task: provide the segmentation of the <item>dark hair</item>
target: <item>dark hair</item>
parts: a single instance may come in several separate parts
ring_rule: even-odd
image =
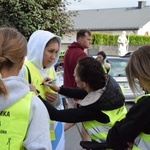
[[[53,43],[58,43],[59,45],[60,41],[57,37],[54,37],[48,41],[46,45],[46,47],[50,44],[48,43],[55,42]]]
[[[94,90],[96,90],[100,89],[104,87],[106,83],[106,79],[104,71],[101,64],[95,59],[92,57],[84,56],[86,57],[79,58],[77,63],[78,65],[77,69],[77,73],[81,80],[82,81],[88,83],[90,87]]]
[[[86,32],[87,33],[91,36],[91,34],[90,30],[83,29],[85,30],[79,30],[77,33],[77,41],[80,37],[84,37]]]
[[[103,61],[106,57],[106,55],[104,51],[101,51],[96,54],[98,55],[102,55],[103,57]]]

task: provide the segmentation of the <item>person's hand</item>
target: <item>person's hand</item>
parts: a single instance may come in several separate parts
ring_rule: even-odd
[[[128,150],[132,150],[133,146],[133,143],[129,143],[128,141],[127,145],[129,146]]]
[[[51,78],[47,77],[45,78],[44,78],[42,82],[43,84],[48,81],[53,80]]]
[[[45,82],[47,81],[46,79],[44,83],[43,81],[43,84],[51,88],[53,91],[58,92],[60,91],[60,87],[57,86],[54,81],[51,83]],[[51,80],[51,79],[50,78],[50,80]]]
[[[30,91],[33,91],[37,96],[38,94],[35,86],[31,83],[32,84],[29,84]]]
[[[55,101],[57,98],[57,93],[47,92],[45,93],[46,99],[47,101],[51,103]]]
[[[109,63],[105,61],[104,64],[104,68],[105,66],[106,70],[109,70],[110,68],[110,64]]]

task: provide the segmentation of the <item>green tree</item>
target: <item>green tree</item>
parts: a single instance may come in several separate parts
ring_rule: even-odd
[[[73,28],[73,22],[70,17],[76,14],[73,12],[69,12],[69,14],[66,10],[66,6],[70,4],[65,0],[64,1],[58,0],[0,0],[0,25],[3,26],[12,26],[16,28],[24,35],[28,38],[35,30],[40,29],[47,30],[61,36],[65,33],[70,33],[70,32]]]

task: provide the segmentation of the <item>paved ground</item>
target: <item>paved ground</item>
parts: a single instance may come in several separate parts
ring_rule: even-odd
[[[79,144],[81,140],[81,137],[78,131],[78,128],[79,127],[81,130],[81,125],[82,124],[78,123],[78,127],[76,125],[75,125],[65,132],[66,143],[66,147],[65,150],[81,150],[82,148]]]

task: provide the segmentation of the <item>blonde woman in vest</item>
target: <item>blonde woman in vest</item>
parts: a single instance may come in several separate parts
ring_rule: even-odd
[[[136,94],[138,91],[141,96],[137,96],[135,100],[135,104],[133,106],[128,112],[126,116],[123,120],[119,122],[109,131],[108,135],[107,140],[109,147],[114,149],[117,150],[123,150],[128,148],[129,147],[133,150],[150,150],[150,114],[149,116],[150,108],[150,57],[150,45],[147,45],[140,47],[135,51],[133,52],[126,68],[126,72],[130,87]]]
[[[28,82],[33,84],[37,90],[40,97],[44,99],[50,103],[55,107],[59,109],[60,105],[60,96],[49,88],[44,85],[42,85],[44,78],[49,77],[53,79],[57,79],[56,74],[54,69],[54,65],[55,65],[59,57],[61,41],[60,37],[59,37],[52,33],[48,31],[40,30],[36,30],[30,37],[27,46],[27,55],[24,66],[23,67],[20,73],[20,76],[26,79]],[[63,150],[64,148],[64,128],[62,123],[60,122],[50,122],[51,124],[51,130],[50,128],[52,146],[53,150]]]
[[[28,150],[52,150],[51,144],[49,144],[50,137],[49,130],[49,116],[47,110],[39,98],[34,94],[30,92],[29,85],[23,78],[18,77],[19,72],[22,67],[27,51],[27,42],[24,36],[14,28],[2,27],[0,29],[0,150],[4,150],[8,149],[13,150],[27,149]],[[42,115],[42,117],[38,117]]]
[[[43,83],[55,90],[61,94],[71,97],[81,99],[77,108],[68,109],[64,110],[58,110],[53,107],[47,103],[44,102],[50,114],[51,120],[57,120],[72,123],[82,122],[82,123],[90,138],[95,142],[102,143],[106,142],[107,134],[109,130],[115,123],[115,122],[120,120],[125,117],[127,111],[125,106],[124,97],[118,84],[111,76],[105,73],[101,64],[97,60],[92,57],[83,57],[78,60],[77,65],[74,72],[75,80],[79,88],[58,87],[54,84],[48,84],[47,82]]]

